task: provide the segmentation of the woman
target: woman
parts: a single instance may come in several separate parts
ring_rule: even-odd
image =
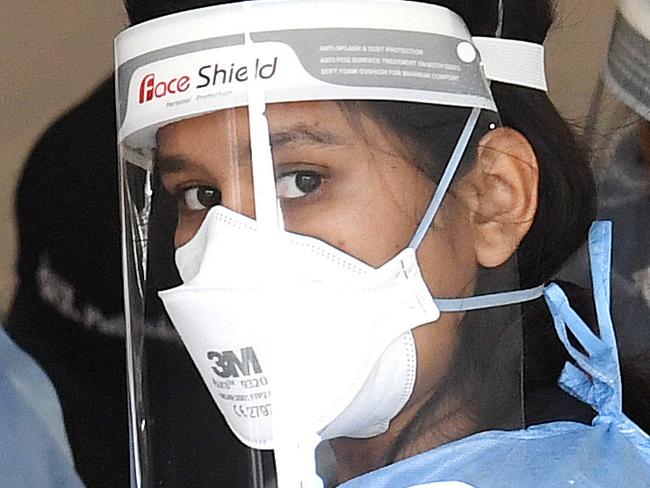
[[[252,449],[274,449],[279,484],[320,483],[311,474],[316,469],[329,483],[396,483],[393,467],[410,483],[459,480],[493,486],[498,478],[445,470],[434,457],[483,431],[520,428],[542,420],[582,418],[582,410],[553,387],[565,357],[539,365],[535,360],[548,352],[550,321],[532,300],[543,295],[541,287],[584,240],[594,211],[592,176],[568,130],[531,76],[494,78],[538,89],[495,83],[486,91],[475,46],[479,45],[487,73],[494,73],[488,45],[475,38],[473,45],[458,17],[439,5],[449,6],[464,19],[473,35],[506,36],[541,43],[550,23],[550,6],[537,1],[529,20],[530,3],[482,6],[461,2],[435,2],[436,6],[369,1],[355,3],[263,2],[195,12],[167,19],[117,41],[122,74],[121,133],[128,209],[127,242],[150,244],[133,248],[132,280],[157,242],[169,242],[172,225],[181,285],[159,294],[215,401],[236,436]],[[175,198],[178,217],[174,223],[157,210],[157,185]],[[568,319],[559,305],[562,292],[546,292],[559,331]],[[566,478],[562,469],[554,477],[538,478],[535,472],[508,480],[517,486]],[[536,402],[567,405],[547,418],[533,418]],[[180,36],[155,50],[129,47],[169,36],[172,31]],[[425,469],[413,465],[422,452],[434,456]],[[345,8],[351,20],[331,19],[334,9]],[[358,476],[389,465],[370,481]],[[519,49],[521,44],[508,43],[502,49]],[[529,455],[523,465],[540,461]]]

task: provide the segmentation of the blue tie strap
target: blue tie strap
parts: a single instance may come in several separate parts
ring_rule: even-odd
[[[585,323],[572,308],[563,290],[556,284],[550,284],[545,288],[544,296],[551,312],[556,330],[559,338],[577,365],[567,362],[559,380],[560,386],[573,396],[590,405],[602,416],[619,415],[622,411],[622,390],[616,341],[611,318],[610,310],[611,292],[610,287],[612,222],[601,221],[593,223],[589,235],[589,250],[593,290],[600,335],[596,335]],[[569,340],[569,330],[580,345],[583,351],[578,350]]]

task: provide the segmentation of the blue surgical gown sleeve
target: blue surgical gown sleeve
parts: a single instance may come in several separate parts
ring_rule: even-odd
[[[61,408],[53,386],[45,374],[27,354],[17,347],[0,326],[0,488],[81,488],[83,485],[75,470],[72,455],[64,428]]]

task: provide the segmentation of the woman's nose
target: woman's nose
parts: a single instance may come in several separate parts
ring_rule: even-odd
[[[227,180],[221,189],[222,198],[221,205],[233,211],[241,214],[253,219],[255,219],[255,203],[253,187],[252,174],[248,166],[240,166],[238,165],[231,178]]]

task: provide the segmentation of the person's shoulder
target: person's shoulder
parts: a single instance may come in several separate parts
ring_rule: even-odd
[[[0,458],[0,484],[14,488],[31,487],[37,486],[46,488],[55,487],[74,488],[83,486],[74,468],[74,464],[63,425],[62,413],[54,388],[45,374],[28,355],[14,344],[0,325],[0,442],[3,447],[3,454]]]
[[[81,160],[90,161],[97,153],[114,152],[116,119],[115,110],[114,77],[110,76],[81,101],[60,116],[51,124],[47,127],[32,149],[28,157],[26,168],[29,172],[30,167],[36,165],[41,173],[48,164],[54,167],[53,171],[59,171],[73,160]]]
[[[61,238],[65,239],[77,229],[84,229],[78,222],[92,223],[87,214],[91,212],[93,217],[101,212],[100,219],[108,215],[117,217],[117,171],[114,81],[111,76],[78,105],[62,115],[47,128],[32,148],[24,165],[16,190],[15,203],[20,243],[19,249],[22,256],[26,249],[43,247],[43,239],[55,242],[50,248],[58,246]],[[73,219],[75,227],[69,224]]]
[[[403,488],[453,480],[465,483],[472,487],[494,486],[515,488],[526,486],[560,486],[569,485],[571,480],[581,480],[576,486],[592,486],[599,487],[622,486],[639,488],[650,486],[650,459],[632,442],[628,442],[616,424],[606,422],[593,426],[575,422],[563,421],[537,425],[525,429],[508,431],[486,431],[449,443],[346,482],[339,488],[354,488],[368,486],[375,488]]]
[[[114,77],[110,76],[101,83],[89,94],[78,103],[60,116],[48,129],[44,135],[57,135],[63,133],[67,135],[71,129],[74,135],[88,128],[87,124],[111,126],[111,130],[115,131],[115,96]]]

